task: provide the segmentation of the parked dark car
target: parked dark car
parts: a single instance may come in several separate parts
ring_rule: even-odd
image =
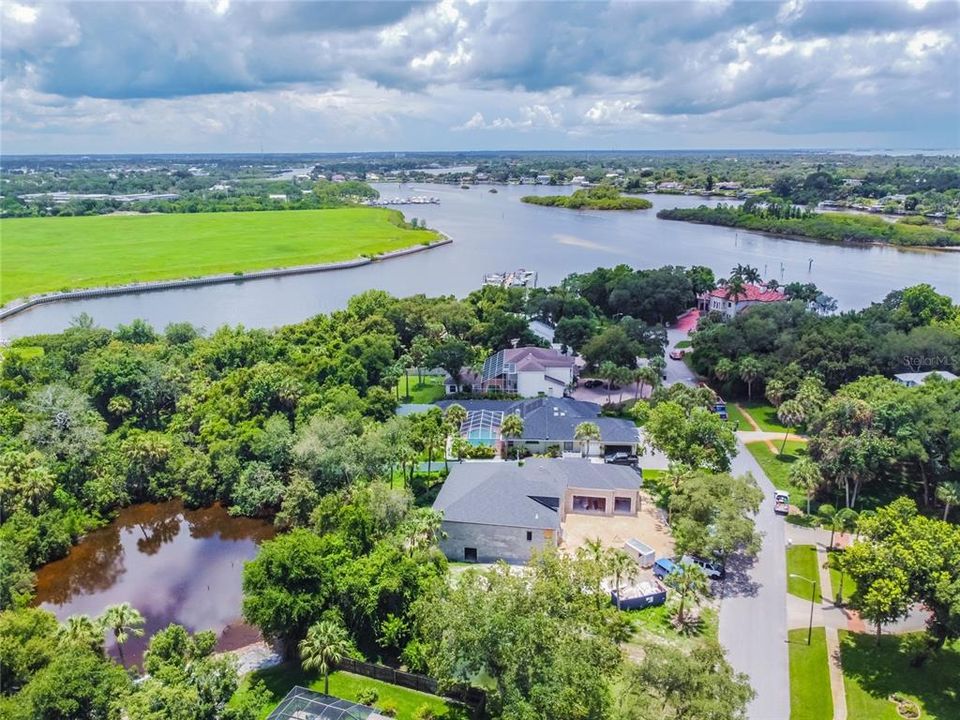
[[[636,455],[625,452],[616,452],[607,455],[603,458],[605,463],[635,467],[638,465],[638,456]]]
[[[600,387],[604,384],[602,380],[594,379],[588,379],[582,384],[586,388],[593,388]]]

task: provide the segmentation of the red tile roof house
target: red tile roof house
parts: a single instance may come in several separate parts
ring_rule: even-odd
[[[449,377],[444,380],[447,394],[458,392],[472,392],[476,393],[497,392],[516,394],[522,397],[535,397],[539,395],[563,397],[573,382],[576,370],[576,363],[573,356],[563,354],[552,348],[523,347],[502,350],[488,357],[478,379],[468,368],[462,372],[459,386]]]
[[[746,284],[743,291],[735,296],[729,295],[729,288],[720,287],[699,296],[698,301],[698,309],[702,312],[720,312],[731,318],[746,308],[760,303],[779,302],[789,299],[783,292],[760,285]]]

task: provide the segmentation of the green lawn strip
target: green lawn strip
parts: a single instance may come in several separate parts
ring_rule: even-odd
[[[688,348],[692,346],[692,342],[689,340],[681,340],[676,343],[675,348],[679,349],[683,349]]]
[[[811,596],[811,587],[810,583],[800,578],[808,578],[816,583],[816,601],[821,602],[821,590],[819,581],[816,546],[812,545],[794,545],[787,548],[786,553],[787,571],[788,575],[787,582],[787,588],[789,593],[808,601]],[[801,577],[790,577],[795,574]]]
[[[790,720],[830,720],[833,716],[833,706],[829,674],[828,659],[824,627],[813,628],[811,636],[811,645],[806,645],[808,629],[789,630]]]
[[[789,482],[789,470],[792,463],[805,454],[806,450],[806,442],[800,441],[787,441],[782,455],[772,452],[764,441],[756,441],[745,444],[747,448],[758,462],[770,480],[777,489],[789,492],[791,504],[806,510],[806,497],[803,491]],[[775,446],[778,451],[780,444],[775,442]],[[811,505],[811,511],[815,510],[815,506]]]
[[[665,509],[669,501],[671,490],[670,485],[664,479],[666,470],[658,469],[648,469],[644,468],[642,471],[643,481],[643,488],[654,500],[657,506]]]
[[[732,403],[727,403],[728,420],[736,424],[736,429],[742,431],[753,431],[753,428],[745,413],[741,411],[737,406]]]
[[[856,589],[856,584],[853,578],[847,573],[842,573],[836,566],[836,562],[843,551],[830,551],[828,555],[829,559],[829,568],[832,590],[835,597],[841,589],[841,575],[843,575],[842,598],[848,598],[853,594]]]
[[[379,708],[393,707],[397,710],[396,719],[401,720],[412,720],[415,710],[425,705],[432,710],[437,718],[466,720],[468,713],[465,708],[436,696],[419,692],[355,674],[339,671],[331,673],[329,691],[332,696],[356,702],[358,695],[362,690],[376,690],[379,699],[373,704]],[[324,679],[313,673],[306,673],[295,663],[286,663],[252,673],[243,680],[237,694],[244,693],[249,686],[258,681],[263,681],[269,693],[269,700],[261,709],[260,718],[266,718],[291,688],[298,685],[323,693]]]
[[[400,378],[397,385],[401,402],[416,404],[430,404],[442,399],[446,395],[442,377],[438,375],[424,375],[422,384],[414,373],[410,374],[409,381],[409,398],[407,394],[407,382],[406,378]]]
[[[37,293],[91,287],[222,274],[349,260],[428,243],[439,238],[434,231],[406,229],[399,211],[377,208],[352,207],[320,210],[88,216],[84,217],[15,218],[0,220],[3,242],[0,275],[0,303]]]
[[[859,634],[840,630],[841,654],[848,710],[848,720],[901,720],[894,704],[888,698],[896,692],[920,705],[922,720],[954,720],[960,716],[960,640],[949,643],[920,667],[911,666],[911,654],[904,649],[911,634],[882,636],[879,648],[872,633]]]
[[[788,430],[779,421],[777,417],[777,409],[770,404],[757,402],[742,402],[738,404],[753,418],[756,423],[763,431],[784,433]],[[790,428],[791,433],[796,429]]]

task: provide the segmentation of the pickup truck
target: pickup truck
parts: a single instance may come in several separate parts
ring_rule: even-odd
[[[776,514],[786,515],[789,514],[789,493],[782,491],[776,491],[775,496],[775,503],[774,510]]]

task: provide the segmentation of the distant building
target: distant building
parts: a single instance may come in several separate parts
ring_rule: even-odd
[[[571,184],[576,185],[583,185],[588,183],[586,177],[581,175],[582,176],[574,176],[571,181]]]
[[[851,178],[845,178],[841,181],[844,187],[857,187],[861,186],[863,181],[861,179]]]
[[[550,184],[551,176],[545,174],[541,174],[536,176],[536,184]]]
[[[719,190],[740,190],[742,187],[742,183],[738,182],[723,181],[725,182],[720,182],[715,185],[715,188]]]
[[[269,194],[268,199],[275,201],[286,201],[288,198],[286,194]]]
[[[432,508],[443,514],[441,549],[450,560],[473,562],[490,562],[502,559],[511,562],[528,562],[533,550],[558,545],[563,538],[563,524],[569,514],[597,515],[597,522],[602,523],[605,517],[636,516],[640,506],[639,490],[643,482],[640,474],[628,467],[584,460],[534,458],[521,465],[511,462],[474,462],[453,465]]]
[[[656,185],[657,190],[665,190],[676,191],[684,189],[684,184],[679,182],[673,181],[669,181],[665,182],[661,182]]]
[[[731,318],[746,308],[758,304],[783,301],[788,298],[783,292],[760,285],[746,284],[743,291],[735,296],[731,295],[728,288],[720,287],[708,292],[704,293],[698,297],[698,309],[702,312],[720,312]]]
[[[331,176],[331,181],[336,183],[340,183],[345,182],[347,178],[343,175],[341,174],[335,174]]]
[[[958,379],[958,376],[948,371],[940,370],[933,370],[935,371],[895,374],[894,377],[898,383],[907,387],[916,387],[920,385],[932,376],[937,376],[946,381],[953,381]]]
[[[517,394],[523,397],[535,397],[539,395],[562,397],[574,379],[575,359],[552,348],[522,347],[502,350],[487,358],[479,377],[467,367],[462,371],[459,386],[448,376],[444,383],[448,393],[465,392],[481,393],[496,392]],[[463,385],[470,385],[466,390]]]

